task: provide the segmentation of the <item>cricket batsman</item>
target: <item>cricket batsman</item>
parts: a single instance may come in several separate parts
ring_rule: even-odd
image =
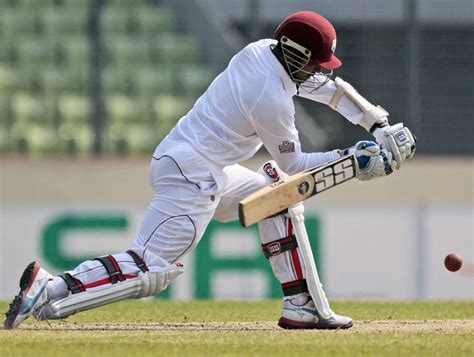
[[[415,153],[415,140],[410,130],[401,123],[389,124],[387,111],[371,103],[342,78],[331,79],[332,71],[343,64],[336,54],[336,31],[325,17],[313,12],[305,11],[292,14],[279,25],[274,34],[274,39],[263,39],[249,44],[233,57],[225,70],[219,74],[193,106],[156,148],[151,160],[149,175],[153,196],[142,224],[130,248],[125,252],[100,257],[83,262],[73,270],[52,277],[37,261],[28,265],[21,276],[19,294],[14,298],[6,315],[5,328],[15,328],[32,314],[37,320],[62,319],[76,313],[125,299],[146,297],[158,294],[184,271],[180,259],[196,247],[211,219],[226,222],[238,219],[238,204],[245,197],[286,175],[291,175],[329,162],[353,152],[359,161],[357,176],[360,180],[370,180],[388,175],[402,166]],[[306,282],[312,273],[302,260],[289,214],[280,214],[258,222],[263,252],[282,287],[283,305],[279,326],[290,329],[326,329],[349,328],[353,325],[352,319],[335,313],[329,309],[323,314],[318,311],[319,297],[310,295]],[[361,126],[374,137],[373,141],[363,141],[343,150],[336,149],[326,152],[303,152],[295,125],[294,96],[299,96],[328,106],[352,123]],[[255,172],[238,164],[256,155],[262,144],[274,159]]]

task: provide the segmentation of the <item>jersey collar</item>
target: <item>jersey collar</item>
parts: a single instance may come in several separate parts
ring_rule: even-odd
[[[272,67],[276,72],[279,77],[281,78],[285,91],[292,96],[297,95],[297,89],[296,85],[292,80],[281,63],[280,63],[276,57],[273,53],[269,45],[267,48],[267,57]]]

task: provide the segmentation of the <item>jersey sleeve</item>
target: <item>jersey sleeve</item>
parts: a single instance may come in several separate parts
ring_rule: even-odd
[[[309,93],[304,90],[300,90],[297,95],[304,98],[324,104],[328,105],[335,92],[337,88],[335,83],[333,80],[329,80],[325,85],[311,93]],[[353,124],[358,125],[362,119],[364,113],[363,113],[361,109],[345,96],[343,96],[337,106],[336,111],[340,113],[344,117]]]
[[[340,157],[336,150],[322,153],[306,153],[302,152],[298,132],[295,125],[294,114],[294,105],[290,96],[284,96],[276,97],[271,95],[269,96],[261,96],[251,113],[252,123],[256,132],[267,150],[283,171],[289,174],[293,174],[309,168],[315,167],[336,159]]]

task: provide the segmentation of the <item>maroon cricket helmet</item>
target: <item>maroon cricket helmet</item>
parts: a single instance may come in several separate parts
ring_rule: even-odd
[[[324,17],[314,12],[308,11],[301,11],[293,14],[286,18],[277,28],[274,35],[275,39],[279,41],[282,37],[286,37],[301,46],[311,51],[311,59],[313,59],[324,69],[332,70],[339,67],[343,64],[334,54],[336,47],[336,33],[332,24]]]

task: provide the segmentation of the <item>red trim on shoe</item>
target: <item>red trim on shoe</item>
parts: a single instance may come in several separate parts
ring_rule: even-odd
[[[35,262],[35,266],[30,278],[27,289],[25,289],[25,295],[28,293],[38,273],[41,268],[41,267],[40,263]]]
[[[110,277],[84,284],[83,285],[85,288],[86,289],[97,287],[103,285],[112,283],[111,278]],[[126,280],[138,277],[136,275],[128,274],[124,274],[123,276],[125,280]]]
[[[281,317],[279,320],[278,325],[283,328],[288,329],[347,329],[353,326],[352,319],[349,324],[325,323],[320,323],[304,322],[291,320],[284,317]]]
[[[19,313],[22,309],[25,301],[24,297],[26,297],[28,293],[32,286],[32,284],[34,281],[41,267],[40,263],[35,262],[34,268],[30,277],[27,287],[23,292],[22,302],[14,319],[13,320],[14,322]]]

